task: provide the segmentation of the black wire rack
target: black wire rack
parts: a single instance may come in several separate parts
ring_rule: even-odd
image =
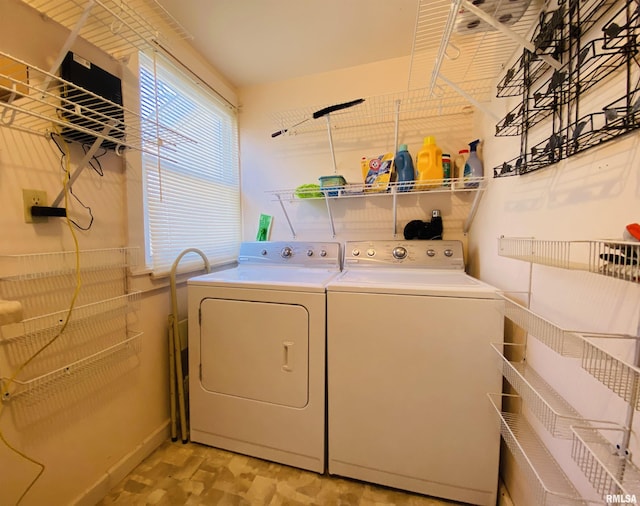
[[[500,82],[497,91],[497,97],[521,97],[521,101],[496,125],[495,136],[520,136],[520,154],[494,168],[494,177],[500,177],[525,174],[555,164],[561,160],[626,134],[640,127],[640,91],[636,90],[640,82],[640,62],[637,55],[640,44],[640,4],[629,2],[620,3],[610,0],[571,0],[559,1],[556,8],[541,13],[538,26],[532,38],[535,53],[526,49]],[[610,103],[598,103],[597,96],[611,96],[599,91],[605,87],[624,87],[624,94]],[[557,69],[552,68],[540,55],[551,56],[561,64]]]

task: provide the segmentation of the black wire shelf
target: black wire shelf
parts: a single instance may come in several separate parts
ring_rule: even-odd
[[[549,166],[569,157],[627,134],[640,128],[640,91],[630,96],[625,96],[614,102],[605,106],[602,111],[589,113],[580,118],[576,123],[572,124],[533,146],[529,152],[505,162],[493,169],[494,177],[502,177],[525,174]]]
[[[640,5],[627,2],[615,11],[616,1],[608,0],[577,1],[579,0],[559,1],[556,9],[541,14],[539,25],[532,39],[536,49],[543,51],[555,50],[554,59],[565,63],[558,69],[553,69],[526,49],[498,86],[498,97],[522,96],[521,102],[496,124],[496,136],[521,136],[521,151],[519,155],[494,168],[494,177],[521,175],[543,168],[638,129],[640,117],[640,91],[635,90],[640,85],[638,52],[640,48]],[[626,87],[626,93],[612,103],[594,106],[600,96],[611,96],[604,92],[612,86]],[[535,139],[544,139],[531,146],[531,131],[535,127]]]

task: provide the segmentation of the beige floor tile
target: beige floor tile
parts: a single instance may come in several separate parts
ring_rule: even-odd
[[[115,486],[97,506],[309,506],[451,506],[459,503],[445,501],[343,478],[318,474],[194,443],[183,444],[166,441],[128,476]]]

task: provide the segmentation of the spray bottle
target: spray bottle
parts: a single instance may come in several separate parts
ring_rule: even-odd
[[[469,143],[470,151],[469,156],[464,167],[464,184],[465,188],[477,188],[479,185],[479,178],[483,178],[483,165],[477,153],[477,146],[480,141],[479,139]]]

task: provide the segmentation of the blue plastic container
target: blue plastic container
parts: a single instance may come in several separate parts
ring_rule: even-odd
[[[398,151],[394,159],[395,170],[397,175],[398,191],[404,192],[411,191],[413,188],[415,177],[415,171],[413,161],[406,144],[401,144],[398,149]]]

